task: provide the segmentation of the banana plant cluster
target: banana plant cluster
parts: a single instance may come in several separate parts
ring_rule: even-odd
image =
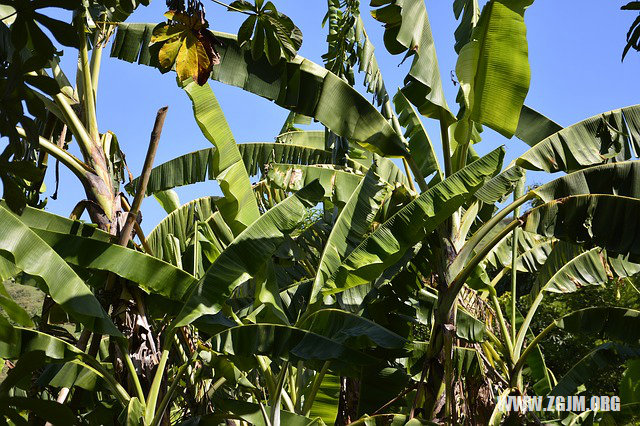
[[[640,161],[640,105],[609,111],[565,128],[524,105],[530,79],[524,17],[531,0],[490,0],[481,10],[475,0],[454,0],[454,14],[462,20],[456,31],[458,110],[454,115],[446,101],[424,0],[370,0],[372,17],[384,24],[385,50],[411,60],[403,87],[390,97],[361,16],[367,5],[354,1],[328,0],[329,37],[324,67],[296,54],[303,39],[298,28],[271,3],[236,1],[223,7],[249,15],[236,36],[208,30],[202,7],[172,1],[168,24],[122,23],[138,2],[61,2],[75,14],[62,37],[32,3],[6,0],[21,19],[3,25],[2,32],[47,26],[59,43],[78,49],[77,85],[70,84],[52,52],[23,78],[27,86],[1,109],[13,127],[0,129],[10,140],[0,171],[21,184],[7,185],[0,207],[0,354],[7,377],[0,384],[0,423],[105,424],[367,425],[580,423],[601,421],[602,412],[502,412],[496,403],[501,396],[576,395],[599,369],[640,358],[640,310],[595,306],[557,318],[541,331],[530,326],[549,292],[579,297],[580,288],[632,279],[640,270]],[[111,38],[111,57],[178,73],[178,89],[189,98],[204,148],[152,166],[166,109],[159,110],[142,173],[123,187],[126,166],[114,132],[100,132],[96,110],[101,51]],[[266,142],[238,143],[208,80],[240,87],[291,111],[280,134]],[[48,155],[70,169],[84,185],[86,196],[67,218],[44,211],[39,204],[26,201],[41,185]],[[547,369],[540,343],[556,332],[594,334],[603,342],[562,376]],[[504,159],[512,140],[481,157],[474,150],[484,125],[531,148],[508,164]],[[37,286],[45,295],[41,316],[33,318],[5,290],[16,283]],[[141,200],[153,195],[168,214],[145,236],[137,219]],[[212,180],[211,192],[182,204],[174,188]],[[28,106],[34,96],[49,108],[29,126],[14,105]],[[526,170],[549,172],[548,183],[525,189]],[[640,411],[635,401],[624,401],[615,421],[626,422]],[[422,118],[437,120],[441,131],[436,139],[426,132]],[[323,124],[326,130],[301,130],[312,118]],[[355,86],[355,68],[363,74],[365,96]],[[71,137],[79,146],[83,159],[68,153]],[[77,220],[86,208],[93,224]],[[19,50],[15,36],[7,46]]]

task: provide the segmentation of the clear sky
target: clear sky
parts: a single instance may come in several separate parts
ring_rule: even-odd
[[[536,0],[526,13],[532,79],[527,104],[565,126],[602,112],[640,102],[639,76],[640,68],[640,55],[632,50],[622,64],[620,60],[626,32],[635,15],[631,12],[620,11],[621,1],[584,0],[578,1]],[[195,124],[188,96],[176,86],[173,73],[162,75],[155,69],[121,62],[104,56],[98,95],[98,118],[101,131],[111,130],[116,133],[133,175],[140,174],[156,110],[167,104],[169,109],[156,160],[156,165],[185,153],[210,146]],[[271,102],[211,80],[211,85],[219,100],[238,142],[273,141],[288,113]],[[301,28],[305,38],[299,54],[321,64],[321,56],[326,50],[326,29],[320,26],[326,10],[326,0],[274,0],[275,5]],[[426,0],[427,8],[436,44],[445,91],[450,107],[456,112],[455,96],[457,91],[449,77],[456,64],[453,33],[457,23],[453,17],[452,1]],[[402,56],[392,56],[387,53],[382,42],[382,26],[370,17],[367,0],[360,6],[366,28],[375,46],[377,56],[388,90],[394,93],[408,71],[409,61],[399,67]],[[81,187],[70,173],[62,171],[58,200],[49,200],[47,210],[67,216],[76,202],[85,196]],[[230,12],[208,0],[204,0],[210,26],[213,30],[236,33],[244,16]],[[482,142],[476,146],[479,152],[487,152],[499,145],[507,144],[510,160],[525,151],[527,145],[515,139],[507,140],[491,131],[484,131]],[[153,0],[149,7],[142,7],[129,18],[129,22],[159,22],[164,19],[165,1]],[[217,182],[206,182],[178,190],[182,202],[202,196],[220,194]],[[149,197],[143,204],[143,228],[148,232],[165,215],[154,199]],[[75,59],[69,51],[63,62],[66,72],[73,75]],[[437,126],[424,121],[432,139],[439,144]],[[53,193],[54,182],[51,169],[47,181],[47,197]],[[532,175],[530,183],[544,178]]]

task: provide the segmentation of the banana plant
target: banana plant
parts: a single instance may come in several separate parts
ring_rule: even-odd
[[[462,19],[456,35],[459,111],[452,113],[446,101],[424,0],[371,0],[371,12],[384,26],[386,51],[411,59],[403,86],[392,98],[388,93],[357,1],[328,1],[328,47],[324,67],[295,54],[302,40],[299,30],[272,2],[222,2],[228,11],[248,15],[236,36],[209,30],[202,3],[171,1],[166,23],[156,24],[120,23],[112,1],[98,18],[86,19],[93,10],[77,9],[74,28],[80,54],[79,86],[73,90],[52,55],[49,68],[26,72],[25,83],[39,88],[47,74],[57,85],[49,96],[37,95],[55,116],[47,133],[21,125],[16,141],[58,159],[84,182],[88,199],[67,219],[39,210],[33,181],[15,142],[3,170],[19,185],[21,197],[7,184],[0,214],[7,226],[0,230],[1,278],[37,285],[46,295],[44,315],[35,321],[0,288],[0,304],[8,319],[0,315],[0,358],[15,361],[0,389],[1,415],[14,422],[25,415],[51,422],[93,422],[105,415],[127,424],[233,423],[248,424],[362,424],[499,423],[506,416],[495,407],[498,396],[512,394],[556,395],[576,391],[603,357],[615,365],[638,356],[637,310],[594,307],[556,319],[539,333],[529,326],[547,292],[573,294],[586,285],[601,285],[637,274],[640,245],[635,223],[640,203],[636,154],[640,146],[640,106],[607,112],[565,128],[524,105],[530,81],[524,15],[532,0],[490,0],[481,11],[475,1],[454,1],[454,14]],[[195,120],[209,145],[153,167],[153,147],[157,145],[162,119],[157,120],[144,170],[125,187],[134,198],[130,206],[119,189],[123,163],[114,135],[98,133],[95,101],[99,61],[105,35],[114,35],[110,56],[177,73],[179,89],[191,100]],[[245,144],[236,142],[208,80],[240,87],[291,111],[280,134],[273,141]],[[596,334],[606,341],[557,381],[547,370],[539,343],[557,331]],[[531,149],[505,166],[506,146],[498,146],[479,158],[472,145],[480,142],[483,125],[510,139],[514,134]],[[145,238],[135,218],[142,199],[153,194],[168,213]],[[216,179],[222,193],[181,204],[173,188]],[[81,161],[50,140],[61,124],[70,129],[84,156]],[[8,31],[44,25],[65,44],[38,11],[28,23],[21,8],[14,7],[18,17]],[[567,173],[539,187],[525,189],[526,170]],[[527,312],[518,312],[517,303],[526,295],[517,272],[534,281]],[[440,124],[439,147],[423,125],[421,115]],[[325,132],[299,130],[311,117],[325,125]],[[364,78],[364,96],[355,87],[355,65]],[[77,221],[85,205],[95,226]],[[103,303],[115,286],[121,303]],[[511,285],[505,292],[498,284],[508,277]],[[129,241],[134,228],[141,245]],[[524,368],[536,383],[524,382]],[[509,420],[528,421],[515,413]]]

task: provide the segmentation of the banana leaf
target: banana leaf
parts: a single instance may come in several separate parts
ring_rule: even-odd
[[[224,197],[217,200],[217,206],[222,216],[235,235],[239,234],[258,218],[260,214],[255,196],[252,189],[248,174],[228,124],[213,92],[208,84],[200,86],[193,81],[182,87],[190,98],[192,102],[195,119],[203,134],[217,149],[213,152],[212,171],[219,183]]]
[[[272,66],[265,57],[254,60],[250,51],[240,48],[235,36],[223,33],[212,32],[222,44],[217,50],[221,57],[220,65],[214,66],[211,78],[229,85],[235,86],[273,101],[278,105],[300,114],[315,118],[336,134],[358,143],[373,151],[385,156],[404,156],[407,152],[401,141],[385,118],[358,92],[337,76],[320,66],[298,55],[290,61],[282,61]],[[125,24],[119,25],[110,56],[131,62],[158,67],[157,53],[151,53],[149,49],[150,38],[155,24]]]
[[[256,355],[265,355],[271,358],[282,358],[294,363],[300,360],[308,361],[313,368],[319,368],[326,361],[331,361],[331,371],[342,371],[351,374],[356,373],[359,368],[366,365],[374,365],[380,361],[376,358],[339,342],[312,332],[291,326],[276,324],[260,324],[245,324],[227,329],[213,336],[209,341],[214,351],[228,355],[250,357]]]
[[[41,367],[46,363],[74,363],[89,370],[107,383],[114,394],[122,402],[128,401],[129,397],[127,393],[101,365],[96,359],[81,351],[71,344],[60,339],[38,331],[24,328],[11,326],[4,318],[0,316],[0,358],[9,359],[18,359],[16,367],[0,385],[0,395],[4,394],[26,376],[20,369],[32,371]],[[21,362],[24,367],[20,367]]]
[[[484,203],[489,204],[504,201],[508,195],[512,193],[515,188],[516,184],[524,178],[526,172],[521,168],[517,166],[513,167],[509,167],[488,181],[481,189],[476,192],[475,197]]]
[[[569,293],[590,285],[603,285],[614,277],[608,265],[606,252],[598,247],[587,250],[579,246],[563,242],[558,242],[538,274],[531,290],[531,295],[534,299],[540,291],[545,291],[555,293]],[[640,272],[640,265],[637,265],[637,272]]]
[[[461,141],[468,141],[471,127],[471,121],[488,126],[510,139],[516,131],[522,107],[529,89],[530,72],[524,15],[526,9],[534,0],[491,0],[484,7],[478,22],[472,33],[470,41],[461,49],[456,66],[456,70],[464,100],[464,115],[456,129],[456,138]]]
[[[337,270],[346,257],[360,244],[370,230],[372,224],[383,202],[389,194],[391,189],[389,185],[381,181],[377,174],[377,167],[373,165],[351,194],[336,220],[323,250],[310,296],[310,303],[315,303],[326,282]]]
[[[535,110],[523,104],[520,114],[518,126],[515,132],[516,137],[532,147],[539,143],[541,141],[558,132],[564,128],[553,121]]]
[[[444,94],[434,42],[424,0],[371,0],[371,6],[381,8],[372,10],[372,16],[377,20],[385,24],[384,40],[385,46],[391,54],[405,53],[405,59],[412,57],[411,67],[404,81],[404,86],[401,90],[408,100],[417,107],[422,115],[442,120],[448,124],[454,123],[455,118],[449,109]]]
[[[316,131],[293,131],[280,134],[276,138],[276,142],[279,143],[295,145],[322,150],[326,149],[325,140],[326,136],[324,130],[320,130]],[[277,161],[280,162],[288,162],[286,161]]]
[[[226,418],[233,419],[240,419],[252,425],[259,426],[269,426],[265,421],[264,416],[258,404],[238,400],[220,399],[216,399],[214,402],[221,410],[230,413],[228,417],[223,414],[205,416],[200,419],[201,424],[210,424],[206,421],[222,420]],[[281,424],[295,426],[324,426],[325,424],[321,419],[316,417],[312,418],[305,417],[285,410],[280,410]],[[271,413],[271,407],[265,404],[264,408],[267,413]]]
[[[209,148],[185,154],[153,168],[149,180],[146,195],[151,195],[161,191],[177,187],[205,181],[215,179],[217,175],[214,166],[214,155],[216,148]],[[322,149],[312,148],[307,146],[281,143],[248,143],[237,145],[244,164],[250,176],[255,176],[262,170],[263,166],[270,162],[305,165],[331,162],[331,153]],[[135,178],[126,188],[133,188],[137,186],[138,178]]]
[[[459,53],[463,46],[468,43],[471,38],[473,30],[477,24],[480,16],[480,9],[478,5],[478,0],[454,0],[453,7],[455,18],[460,21],[460,22],[454,33],[456,42],[454,46],[456,53]]]
[[[554,237],[564,241],[601,247],[613,254],[630,255],[629,260],[633,262],[640,257],[640,227],[636,219],[640,213],[640,199],[609,195],[577,195],[555,200],[533,209],[520,218],[524,230],[549,237]]]
[[[0,396],[0,414],[10,417],[23,419],[19,412],[25,411],[31,413],[35,418],[56,424],[75,424],[77,420],[71,409],[68,407],[55,401],[19,396]]]
[[[365,318],[339,309],[328,308],[317,311],[304,318],[297,326],[302,329],[307,330],[347,345],[354,348],[363,348],[376,346],[388,349],[403,349],[408,343],[404,338]]]
[[[153,251],[153,255],[168,262],[169,260],[169,254],[165,252],[164,243],[168,235],[172,235],[177,238],[179,245],[179,250],[182,254],[186,249],[189,238],[193,233],[195,228],[195,220],[208,221],[216,210],[214,202],[215,197],[202,197],[185,204],[169,214],[157,225],[152,230],[147,237],[147,242]]]
[[[562,377],[558,381],[555,387],[549,392],[549,396],[566,395],[573,395],[578,392],[578,388],[592,378],[612,367],[619,366],[629,359],[636,359],[640,358],[640,347],[635,347],[612,342],[606,342],[595,349],[580,360]]]
[[[339,166],[327,165],[293,166],[286,164],[270,164],[268,168],[268,180],[276,187],[289,192],[298,190],[315,180],[318,180],[324,189],[324,198],[329,200],[336,205],[340,207],[344,206],[365,176],[358,172],[356,173],[352,168],[342,168]]]
[[[20,269],[30,275],[40,278],[47,294],[68,313],[77,320],[93,331],[114,336],[122,336],[90,289],[82,280],[49,245],[4,207],[0,205],[0,221],[3,225],[0,230],[0,250]]]
[[[637,158],[640,151],[640,105],[628,107],[614,110],[597,115],[565,128],[541,141],[518,158],[515,163],[528,170],[543,170],[551,173],[560,171],[571,172],[587,167],[607,163],[627,160],[631,158]]]
[[[20,215],[15,215],[19,220],[30,228],[70,234],[95,239],[101,241],[111,241],[112,235],[99,229],[93,224],[71,219],[27,206]],[[0,201],[0,206],[8,209],[5,201]]]
[[[398,91],[393,100],[395,108],[398,113],[398,120],[401,126],[406,129],[404,135],[409,143],[409,149],[413,158],[424,177],[428,177],[435,172],[440,181],[443,177],[433,145],[424,127],[420,117],[402,91]]]
[[[264,264],[284,241],[285,236],[297,228],[306,216],[307,210],[315,205],[321,198],[324,191],[319,183],[314,181],[273,208],[263,215],[248,228],[236,237],[233,241],[208,269],[192,292],[187,302],[174,322],[175,327],[184,326],[204,315],[212,315],[217,313],[236,287],[260,273]]]
[[[338,270],[331,279],[326,281],[323,292],[327,294],[339,293],[349,288],[372,282],[383,271],[402,257],[406,250],[420,241],[462,205],[489,179],[498,172],[504,153],[504,148],[498,148],[423,193],[416,199],[405,206],[368,236],[343,262]]]
[[[154,197],[165,211],[169,214],[179,208],[181,204],[178,196],[176,192],[172,189],[166,190],[153,193]]]
[[[84,268],[112,272],[121,277],[136,283],[144,290],[149,293],[155,293],[173,300],[182,300],[196,280],[193,276],[182,270],[157,258],[116,244],[98,241],[88,238],[37,229],[33,231],[54,250],[67,263]]]

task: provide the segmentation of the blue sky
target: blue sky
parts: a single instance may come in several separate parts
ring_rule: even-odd
[[[640,102],[638,79],[640,68],[640,54],[631,51],[623,64],[620,60],[625,34],[635,15],[618,9],[624,2],[595,0],[567,1],[537,0],[526,12],[532,81],[527,104],[565,126],[602,112]],[[98,92],[98,115],[101,132],[110,130],[116,133],[133,175],[138,175],[141,169],[156,111],[166,104],[169,109],[156,160],[156,165],[185,153],[210,146],[194,122],[190,103],[185,93],[176,86],[174,74],[161,75],[156,69],[121,62],[105,55]],[[273,141],[288,113],[271,102],[212,80],[211,85],[219,100],[238,142]],[[326,29],[321,28],[321,21],[326,11],[326,0],[276,0],[276,4],[280,11],[290,16],[303,32],[305,40],[299,54],[319,64],[326,49]],[[448,78],[456,63],[453,32],[457,24],[452,13],[452,1],[427,1],[427,8],[436,44],[445,91],[450,107],[456,109],[455,97],[457,90]],[[368,2],[363,0],[361,9],[367,31],[377,48],[376,53],[388,90],[393,93],[401,85],[410,61],[399,66],[402,56],[390,56],[383,47],[381,25],[369,16]],[[72,175],[61,168],[61,180],[58,200],[49,200],[46,210],[67,216],[76,202],[84,197],[82,188]],[[214,30],[235,33],[245,16],[229,12],[208,0],[204,0],[210,27]],[[515,139],[507,140],[492,131],[484,131],[482,142],[476,146],[479,152],[486,152],[502,144],[507,144],[510,159],[524,152],[527,145]],[[165,1],[153,0],[150,6],[140,8],[130,17],[129,22],[161,22],[165,8]],[[202,196],[220,194],[217,182],[206,182],[177,190],[182,202]],[[143,228],[148,232],[165,215],[154,199],[148,197],[143,204]],[[66,72],[73,76],[75,60],[70,50],[63,62]],[[438,143],[439,132],[434,124],[424,120],[433,142]],[[53,173],[49,173],[47,197],[54,191]],[[541,181],[542,176],[532,175],[529,182]]]

